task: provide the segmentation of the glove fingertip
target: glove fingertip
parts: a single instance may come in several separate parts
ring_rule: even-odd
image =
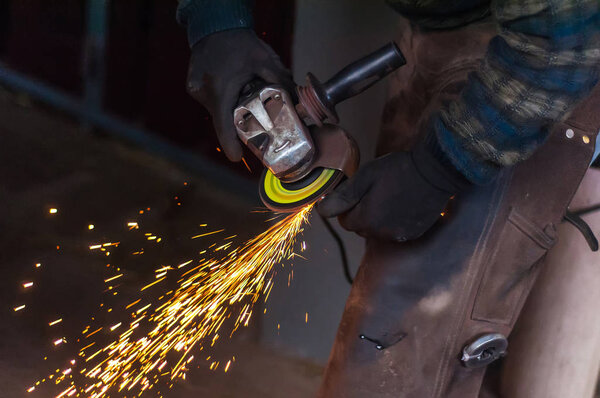
[[[329,198],[325,198],[321,200],[316,204],[316,206],[317,212],[322,216],[328,218],[333,217],[336,215],[333,208],[330,203],[332,202],[327,199]]]
[[[332,192],[324,198],[317,203],[317,210],[320,215],[328,218],[337,216],[351,209],[355,204],[348,200],[338,193]]]

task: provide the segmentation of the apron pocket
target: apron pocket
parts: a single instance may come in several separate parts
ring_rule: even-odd
[[[535,275],[535,265],[556,242],[556,233],[554,225],[550,224],[543,230],[520,214],[512,208],[498,240],[497,246],[488,262],[476,296],[472,313],[472,319],[511,325],[520,311],[522,305],[529,291]]]

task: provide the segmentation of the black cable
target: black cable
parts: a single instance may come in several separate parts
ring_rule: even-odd
[[[600,204],[595,204],[597,205],[590,206],[585,208],[579,209],[572,211],[572,213],[577,215],[580,216],[584,215],[600,210]]]
[[[344,275],[349,284],[353,284],[353,278],[351,275],[348,262],[346,249],[344,243],[339,235],[335,230],[327,218],[320,216],[327,229],[335,240],[338,246],[340,252],[342,264]]]
[[[599,247],[599,243],[593,232],[587,223],[578,215],[569,211],[567,211],[563,219],[570,223],[579,230],[585,239],[589,246],[592,251],[598,251]]]

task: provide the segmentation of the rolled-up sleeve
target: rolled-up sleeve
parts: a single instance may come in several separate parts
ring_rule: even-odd
[[[187,29],[189,46],[191,47],[204,37],[213,33],[225,30],[240,28],[251,28],[253,23],[252,11],[253,5],[252,1],[248,0],[182,0],[177,8],[176,17],[177,21]]]

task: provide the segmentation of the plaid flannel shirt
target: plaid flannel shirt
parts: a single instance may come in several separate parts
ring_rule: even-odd
[[[432,128],[442,155],[473,183],[484,184],[494,178],[501,168],[512,165],[527,158],[544,142],[553,123],[565,118],[578,102],[586,96],[597,82],[600,63],[600,0],[497,0],[490,5],[487,0],[466,0],[451,2],[444,0],[388,0],[391,6],[409,18],[430,28],[452,28],[491,14],[498,23],[499,33],[491,42],[480,69],[472,74],[459,100],[451,103],[434,116]],[[182,0],[177,15],[178,21],[187,27],[191,46],[205,35],[221,30],[251,26],[250,0]]]
[[[483,184],[493,179],[500,169],[526,159],[544,142],[553,123],[566,118],[580,100],[586,97],[597,82],[600,63],[600,0],[505,0],[496,2],[491,10],[499,26],[499,34],[492,40],[480,69],[472,74],[459,100],[451,103],[436,116],[433,125],[441,149],[459,171],[475,184]]]

